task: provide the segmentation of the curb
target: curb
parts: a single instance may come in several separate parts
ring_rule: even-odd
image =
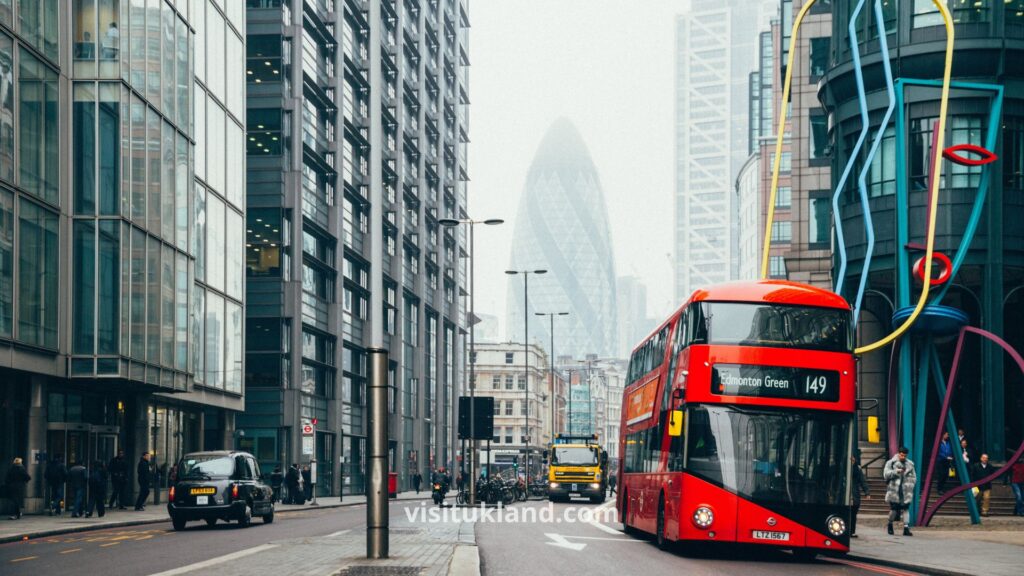
[[[865,563],[918,572],[922,572],[938,576],[976,576],[976,573],[963,572],[927,565],[920,565],[907,562],[896,561],[869,556],[864,556],[852,553],[847,553],[844,558]]]
[[[480,576],[481,572],[480,562],[479,549],[476,545],[466,544],[461,543],[456,545],[448,567],[447,576]]]
[[[61,528],[47,529],[29,533],[11,536],[0,536],[0,544],[36,539],[60,535],[150,524],[168,522],[170,518],[145,519],[117,521],[93,525],[70,526]],[[310,507],[285,510],[275,510],[275,514],[287,514],[311,510],[352,507],[366,504],[366,502],[337,502],[329,504],[320,504]],[[404,498],[402,499],[390,499],[394,502],[419,500],[423,498]]]

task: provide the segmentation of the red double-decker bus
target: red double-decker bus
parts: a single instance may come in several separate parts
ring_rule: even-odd
[[[702,541],[765,544],[812,554],[822,550],[849,551],[851,453],[854,439],[855,381],[851,308],[845,300],[832,292],[797,283],[770,280],[722,284],[698,291],[633,351],[627,376],[620,441],[618,511],[627,533],[641,531],[654,534],[660,547],[671,541]]]

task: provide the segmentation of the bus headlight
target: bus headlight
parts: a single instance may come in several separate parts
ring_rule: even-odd
[[[832,535],[836,537],[842,536],[846,531],[846,526],[845,522],[841,517],[833,515],[828,518],[826,522],[828,532]]]
[[[591,489],[600,489],[601,485],[598,483],[591,483],[590,486]]]
[[[558,488],[558,484],[555,482],[550,482],[549,484],[549,488],[553,489],[557,489]]]
[[[712,510],[705,506],[701,506],[694,511],[692,519],[695,525],[700,528],[705,529],[711,526],[714,520],[714,515]]]

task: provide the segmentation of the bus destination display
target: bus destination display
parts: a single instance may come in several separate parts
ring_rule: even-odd
[[[765,366],[730,364],[715,364],[712,368],[712,392],[720,395],[781,398],[822,401],[839,401],[839,377],[838,371],[778,366]]]

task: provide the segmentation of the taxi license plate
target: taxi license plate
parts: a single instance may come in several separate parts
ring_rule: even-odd
[[[790,533],[786,532],[766,531],[754,530],[752,535],[753,539],[773,541],[781,541],[788,542],[790,539]]]
[[[196,488],[190,488],[190,495],[211,495],[216,493],[216,487],[200,487]]]
[[[199,505],[208,505],[208,501],[209,497],[204,495],[202,496],[197,496],[196,500],[196,504]]]

